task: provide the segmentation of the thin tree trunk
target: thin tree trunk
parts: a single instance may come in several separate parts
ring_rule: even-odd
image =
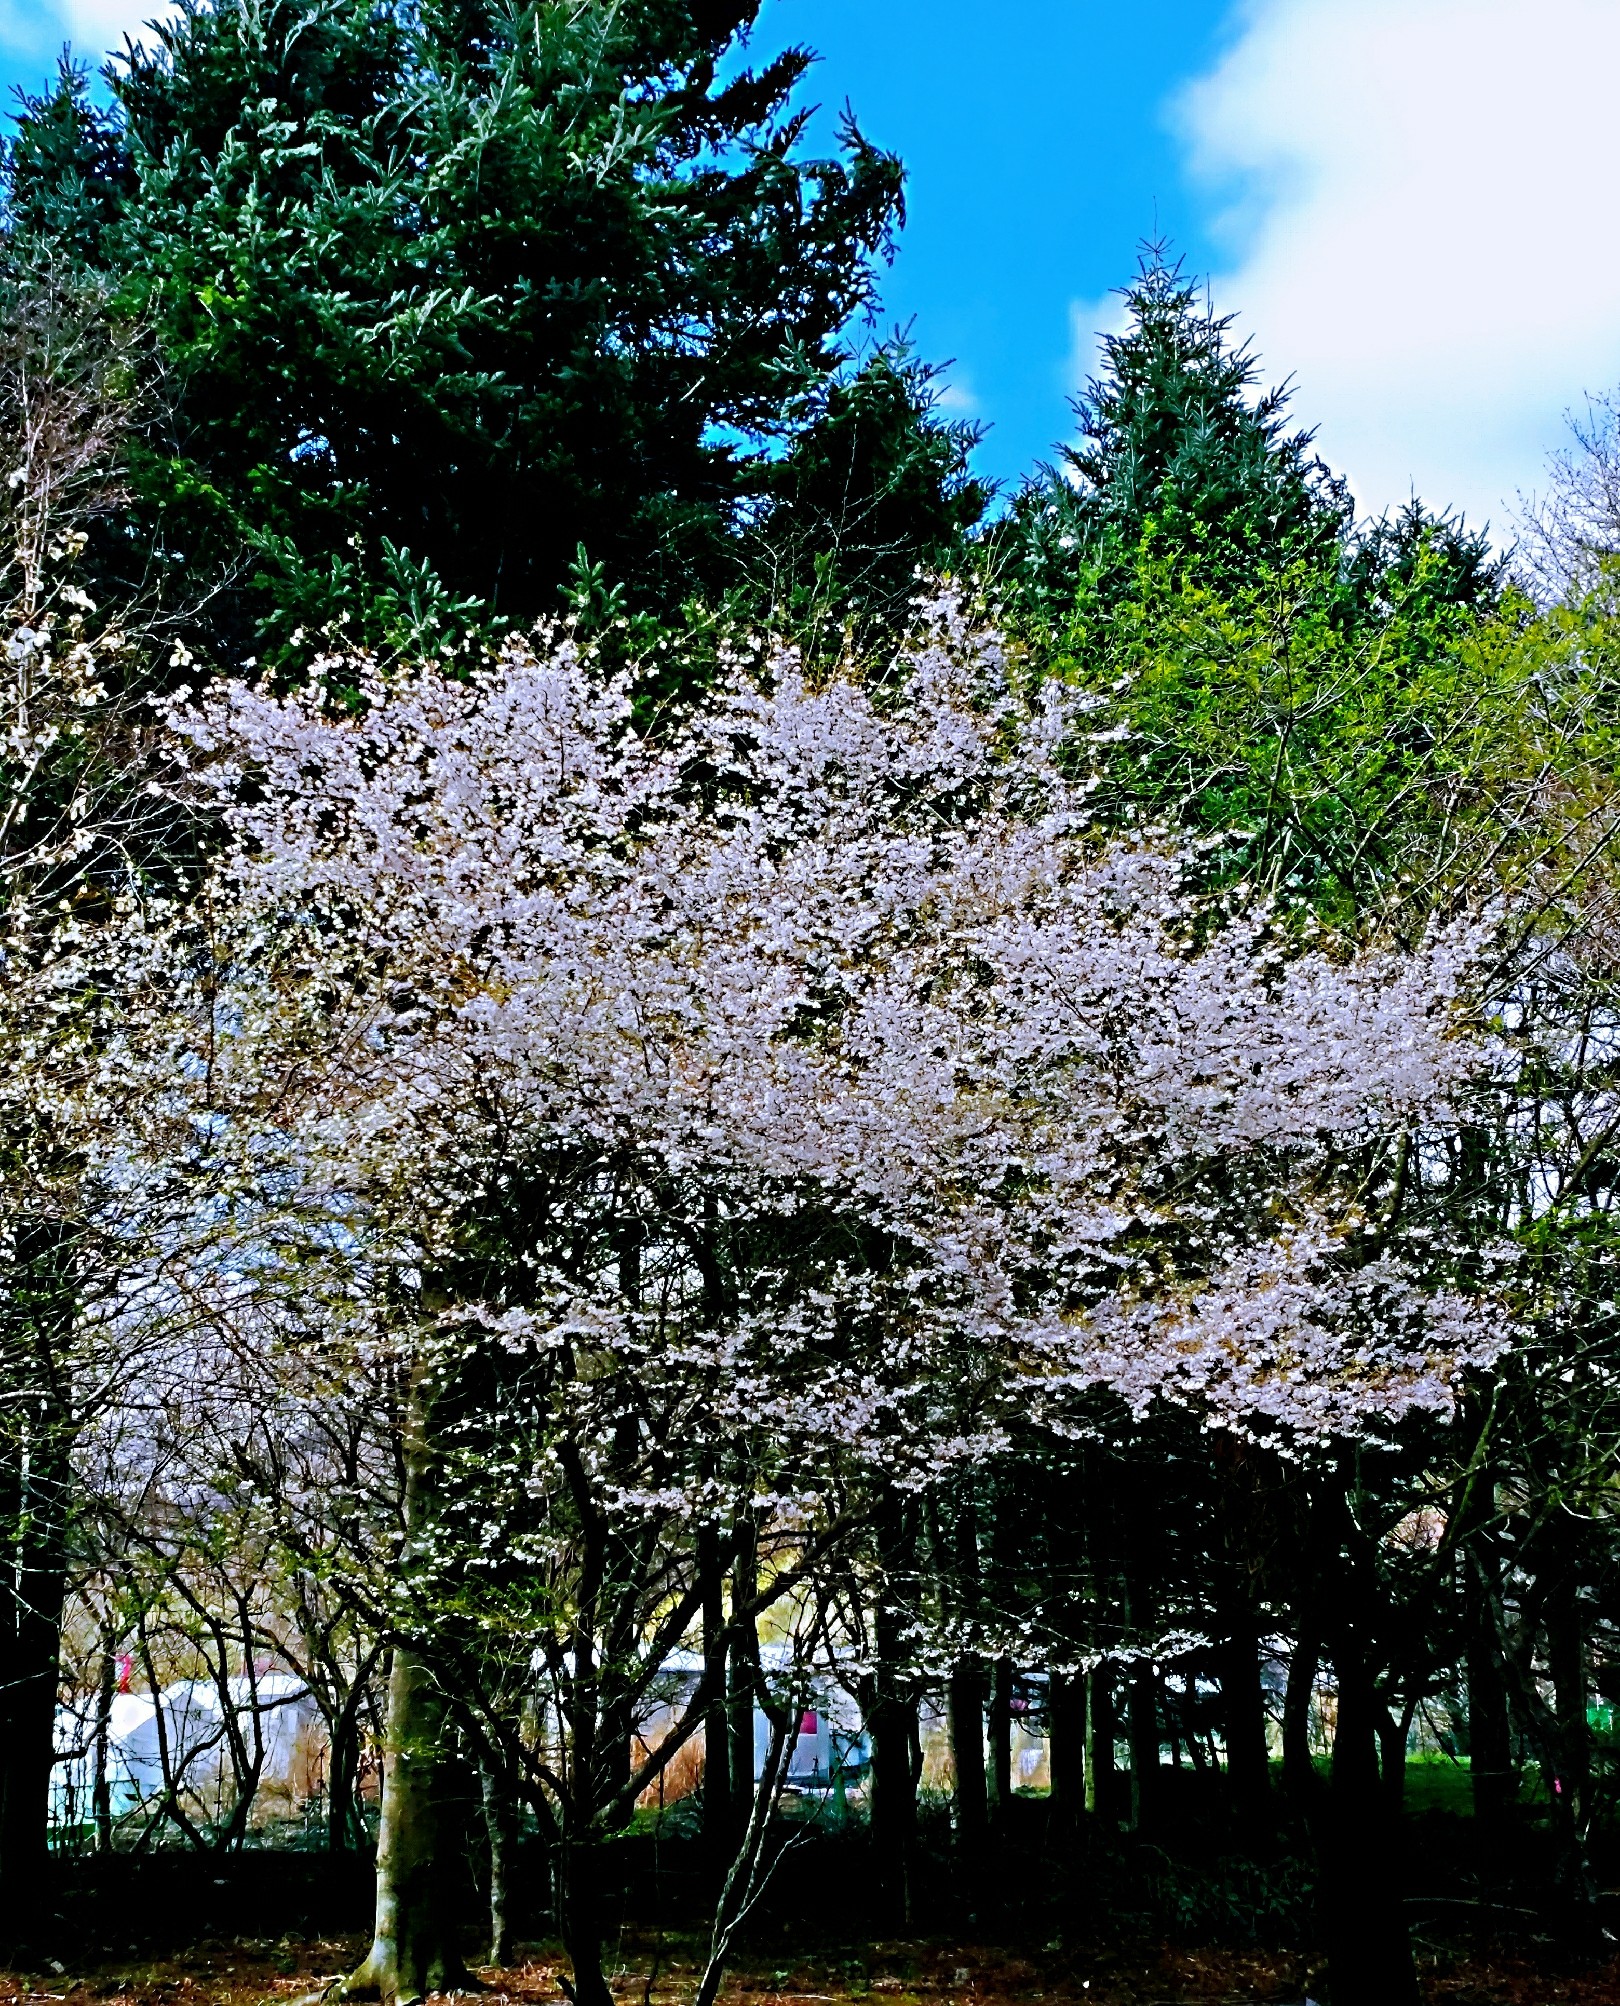
[[[1464,1492],[1459,1530],[1468,1715],[1467,1735],[1473,1809],[1479,1828],[1492,1844],[1500,1842],[1519,1791],[1513,1756],[1509,1682],[1504,1662],[1500,1620],[1500,1556],[1495,1523],[1496,1486],[1490,1465],[1475,1471]],[[1484,1426],[1481,1416],[1471,1417],[1477,1434]]]
[[[110,1853],[112,1842],[112,1816],[110,1762],[110,1730],[113,1705],[117,1690],[117,1661],[115,1653],[109,1649],[103,1655],[98,1691],[93,1744],[92,1816],[95,1838],[95,1849],[98,1854]]]
[[[1483,1544],[1488,1535],[1477,1533],[1464,1552],[1465,1657],[1468,1701],[1468,1748],[1473,1809],[1482,1830],[1493,1840],[1501,1838],[1518,1792],[1518,1780],[1514,1766],[1508,1688],[1503,1666],[1496,1608],[1496,1553]]]
[[[1130,1755],[1130,1823],[1137,1831],[1151,1829],[1157,1815],[1161,1736],[1158,1675],[1150,1654],[1157,1644],[1157,1602],[1155,1568],[1159,1547],[1157,1501],[1149,1474],[1134,1461],[1125,1468],[1130,1500],[1123,1525],[1125,1620],[1135,1653],[1127,1683],[1126,1720]]]
[[[705,1677],[710,1683],[712,1697],[706,1709],[703,1728],[704,1762],[702,1793],[703,1841],[716,1886],[734,1852],[736,1794],[732,1783],[729,1715],[726,1688],[727,1631],[724,1572],[718,1527],[711,1522],[697,1529],[696,1560],[702,1588],[702,1637]]]
[[[960,1882],[969,1913],[977,1919],[985,1905],[989,1823],[984,1742],[984,1684],[982,1660],[964,1655],[953,1664],[948,1687],[948,1722],[955,1778],[956,1847]]]
[[[1590,1739],[1587,1714],[1583,1613],[1579,1597],[1573,1542],[1566,1538],[1558,1543],[1562,1549],[1546,1606],[1547,1666],[1553,1688],[1560,1757],[1557,1773],[1551,1780],[1556,1809],[1572,1821],[1577,1831],[1584,1827],[1590,1783]]]
[[[917,1773],[913,1752],[917,1734],[916,1703],[905,1660],[906,1611],[901,1597],[911,1578],[913,1536],[904,1502],[891,1492],[880,1509],[878,1530],[881,1583],[874,1619],[875,1655],[872,1702],[868,1723],[872,1744],[870,1829],[874,1856],[875,1890],[883,1921],[896,1929],[909,1926],[913,1903],[912,1877],[915,1848]]]
[[[1263,1465],[1251,1446],[1225,1435],[1214,1437],[1216,1520],[1224,1553],[1217,1589],[1221,1642],[1219,1661],[1228,1788],[1233,1813],[1241,1827],[1256,1832],[1264,1827],[1270,1811],[1270,1785],[1265,1706],[1259,1655],[1259,1553],[1263,1550],[1260,1489]]]
[[[1297,1816],[1308,1817],[1313,1808],[1318,1782],[1310,1746],[1311,1706],[1320,1659],[1320,1645],[1316,1636],[1303,1629],[1290,1656],[1283,1710],[1283,1779],[1285,1795]]]
[[[747,1828],[755,1801],[756,1765],[755,1736],[756,1679],[759,1655],[756,1617],[739,1613],[751,1609],[758,1590],[757,1529],[750,1523],[739,1529],[732,1573],[731,1626],[725,1711],[730,1795],[729,1853],[734,1855]]]
[[[983,1660],[969,1648],[959,1655],[952,1666],[947,1693],[948,1728],[955,1775],[954,1795],[956,1858],[959,1882],[968,1912],[980,1921],[992,1904],[988,1882],[989,1804],[984,1744],[985,1680]],[[954,1567],[957,1612],[972,1634],[979,1610],[981,1586],[977,1522],[971,1498],[960,1499],[955,1516]]]
[[[1157,1818],[1161,1739],[1159,1717],[1158,1676],[1151,1661],[1143,1659],[1133,1665],[1128,1692],[1128,1731],[1131,1753],[1131,1822],[1134,1830],[1151,1830]]]
[[[1338,1688],[1338,1714],[1333,1751],[1331,1783],[1318,1825],[1325,1929],[1333,2006],[1419,2006],[1416,1973],[1397,1880],[1400,1852],[1398,1824],[1390,1818],[1379,1766],[1378,1703],[1369,1666],[1358,1640],[1346,1631],[1336,1642],[1334,1662]]]
[[[1405,1769],[1412,1714],[1393,1715],[1386,1706],[1379,1706],[1376,1725],[1380,1757],[1381,1784],[1387,1813],[1392,1823],[1397,1823],[1404,1809]]]
[[[769,1829],[786,1782],[797,1722],[797,1700],[775,1716],[762,1773],[753,1791],[748,1822],[720,1892],[712,1925],[709,1952],[693,2006],[714,2006],[736,1934],[762,1891],[772,1864],[765,1855]]]
[[[1010,1658],[1002,1656],[994,1660],[991,1669],[988,1714],[988,1767],[987,1782],[989,1813],[993,1829],[1000,1831],[1005,1823],[1013,1797],[1011,1751],[1014,1668]]]
[[[1088,1814],[1101,1819],[1111,1819],[1115,1814],[1116,1785],[1114,1759],[1115,1719],[1112,1668],[1105,1660],[1085,1674],[1086,1755],[1085,1770],[1085,1803]]]
[[[480,1751],[479,1763],[482,1805],[489,1859],[488,1903],[490,1926],[489,1964],[504,1968],[510,1957],[510,1919],[509,1915],[511,1812],[510,1795],[499,1766],[487,1749]]]
[[[605,1574],[603,1551],[606,1531],[599,1517],[589,1523],[586,1551],[581,1566],[582,1584],[571,1633],[572,1664],[565,1715],[569,1785],[561,1813],[558,1919],[563,1944],[572,1966],[571,1994],[576,2006],[611,2006],[611,1995],[602,1966],[601,1840],[595,1816],[619,1770],[616,1750],[606,1765],[600,1760],[599,1737],[617,1733],[617,1723],[602,1702],[594,1623]]]
[[[365,1834],[357,1800],[361,1746],[358,1714],[364,1689],[359,1680],[346,1697],[332,1723],[329,1735],[329,1789],[327,1813],[327,1849],[333,1853],[344,1853],[360,1844]]]
[[[993,1834],[1003,1836],[1010,1818],[1013,1799],[1012,1737],[1015,1670],[1012,1658],[1002,1653],[991,1664],[987,1716],[988,1765],[987,1782],[989,1816]],[[993,1604],[1003,1599],[1011,1580],[1015,1579],[1020,1558],[1013,1498],[1009,1496],[1005,1485],[991,1484],[988,1495],[991,1518],[989,1544],[989,1593]]]

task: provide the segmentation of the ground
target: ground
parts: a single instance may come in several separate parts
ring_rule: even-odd
[[[978,1947],[918,1942],[853,1947],[845,1954],[746,1959],[726,1985],[726,2006],[1035,2006],[1251,2006],[1251,2002],[1300,2002],[1311,1976],[1300,1960],[1253,1951],[1194,1951],[1168,1947],[1135,1953],[1069,1955],[1057,1950],[1024,1958]],[[318,1990],[320,1981],[354,1966],[363,1949],[357,1939],[208,1944],[168,1961],[108,1964],[99,1969],[0,1974],[2,2006],[288,2006]],[[1521,1955],[1427,1956],[1426,1997],[1438,2006],[1620,2006],[1620,1958],[1601,1970],[1541,1972]],[[694,1945],[661,1946],[649,1940],[626,1946],[614,1987],[628,2006],[684,2006],[695,1988]],[[482,1972],[486,2006],[559,2006],[558,1963],[540,1951],[511,1969]]]

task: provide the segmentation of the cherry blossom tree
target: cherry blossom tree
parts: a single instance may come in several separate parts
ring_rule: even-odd
[[[146,394],[139,333],[116,325],[94,284],[13,258],[0,278],[0,984],[0,1576],[0,1901],[19,1932],[31,1928],[45,1855],[62,1614],[79,1536],[93,1521],[109,1436],[101,1428],[159,1326],[154,1289],[165,1231],[190,1202],[171,1134],[162,1171],[136,1178],[126,1151],[131,1100],[146,1083],[144,1028],[161,1020],[148,989],[153,964],[136,949],[147,865],[174,828],[171,803],[145,790],[158,737],[156,716],[139,699],[154,650],[150,621],[129,608],[97,608],[84,589],[82,559],[90,531],[123,503],[121,447]]]
[[[392,1358],[404,1486],[374,1593],[393,1644],[376,1943],[350,1988],[415,1997],[455,1969],[433,1891],[436,1749],[451,1720],[517,1776],[557,1839],[576,1997],[604,2006],[596,1877],[600,1845],[717,1704],[726,1656],[748,1667],[756,1622],[814,1581],[885,1508],[996,1452],[1029,1413],[1063,1431],[1101,1389],[1139,1413],[1168,1402],[1300,1457],[1448,1407],[1464,1374],[1491,1364],[1508,1331],[1453,1247],[1403,1210],[1411,1153],[1448,1125],[1489,1056],[1462,1008],[1481,929],[1441,931],[1413,953],[1299,941],[1265,904],[1200,896],[1197,858],[1160,845],[1104,843],[1088,814],[1083,705],[1017,694],[998,643],[941,601],[887,677],[814,676],[792,655],[744,646],[689,715],[648,714],[632,673],[606,674],[563,636],[508,650],[464,681],[322,660],[291,694],[228,684],[177,715],[198,792],[222,805],[232,837],[207,894],[174,935],[176,1062],[233,1196],[241,1264],[324,1326],[328,1360]],[[704,1631],[704,1673],[652,1746],[634,1738],[670,1650]]]

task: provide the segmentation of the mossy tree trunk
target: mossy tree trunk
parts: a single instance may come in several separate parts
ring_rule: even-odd
[[[438,1786],[446,1708],[431,1671],[415,1649],[401,1643],[395,1647],[389,1678],[381,1818],[376,1870],[376,1911],[373,1940],[368,1957],[342,1988],[346,1996],[404,2003],[469,1981],[451,1939],[440,1882]]]
[[[449,1714],[443,1686],[419,1635],[396,1638],[388,1680],[381,1815],[376,1866],[376,1908],[373,1941],[367,1958],[340,1989],[345,1997],[405,2003],[454,1986],[471,1987],[472,1981],[454,1948],[442,1885],[440,1793]],[[405,1538],[401,1579],[407,1593],[420,1586],[428,1571],[435,1513],[437,1465],[433,1433],[432,1395],[427,1367],[420,1362],[411,1376],[403,1432]],[[425,1607],[413,1611],[413,1623],[424,1628],[429,1612]]]

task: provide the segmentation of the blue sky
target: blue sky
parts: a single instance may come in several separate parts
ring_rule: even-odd
[[[911,221],[887,288],[886,324],[909,322],[929,358],[954,358],[952,404],[993,427],[980,454],[984,471],[1011,479],[1048,453],[1070,424],[1066,401],[1085,374],[1141,237],[1166,234],[1256,340],[1270,375],[1295,377],[1297,412],[1370,512],[1418,494],[1509,531],[1516,497],[1536,486],[1571,408],[1620,384],[1620,133],[1609,97],[1620,63],[1620,7],[1612,0],[1003,0],[767,0],[755,48],[801,40],[822,52],[812,91],[830,115],[848,99],[871,136],[907,159]],[[40,80],[65,34],[91,52],[139,21],[151,0],[0,0],[0,82]]]
[[[761,49],[799,39],[820,51],[812,92],[832,113],[848,99],[871,138],[899,153],[908,166],[908,228],[886,288],[887,322],[912,322],[919,347],[934,360],[954,359],[952,404],[991,425],[980,458],[986,471],[1011,478],[1048,454],[1070,427],[1067,402],[1090,360],[1089,346],[1077,349],[1075,322],[1130,274],[1138,241],[1159,229],[1201,267],[1208,261],[1203,201],[1190,190],[1165,108],[1180,86],[1209,67],[1229,25],[1228,0],[1004,0],[991,11],[950,0],[770,0],[755,41]]]

